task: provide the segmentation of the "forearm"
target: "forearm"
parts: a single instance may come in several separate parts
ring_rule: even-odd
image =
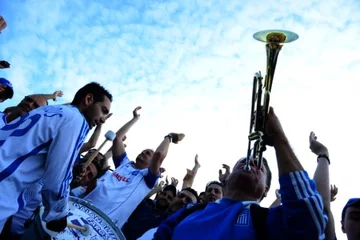
[[[93,133],[88,142],[89,142],[94,148],[99,138],[101,132],[102,126],[103,125],[98,125],[95,129],[94,133]]]
[[[36,94],[36,96],[39,96],[45,98],[47,100],[53,99],[54,101],[54,95],[52,94]]]
[[[322,197],[324,203],[324,207],[326,210],[330,210],[330,191],[329,170],[329,164],[326,158],[319,158],[318,161],[317,167],[315,171],[314,176],[313,178],[316,184],[316,187],[318,191]]]
[[[132,118],[131,120],[124,125],[117,131],[116,136],[121,139],[124,137],[129,130],[138,120],[138,118]]]
[[[325,211],[328,216],[328,220],[325,231],[325,235],[326,239],[334,239],[336,235],[335,230],[335,225],[333,215],[331,211],[330,203],[331,195],[329,175],[329,163],[327,159],[322,157],[320,157],[319,159],[318,157],[318,162],[317,167],[314,174],[314,182],[315,180],[317,190],[320,194],[322,198],[324,206]]]
[[[199,165],[195,165],[192,170],[192,172],[196,175],[197,172],[200,167]]]
[[[80,150],[80,153],[86,152],[91,149],[95,147],[101,132],[101,126],[103,125],[98,125],[95,130],[91,137],[90,137],[89,141],[83,144]]]
[[[274,145],[275,151],[276,153],[278,166],[279,176],[280,177],[291,172],[300,171],[300,170],[304,170],[301,164],[297,158],[285,136],[284,136],[280,139],[284,139],[285,140],[277,141]]]
[[[182,189],[184,189],[188,187],[192,187],[192,185],[193,185],[196,174],[196,171],[195,173],[187,172],[187,173],[184,178],[183,181]]]
[[[169,137],[165,137],[164,139],[158,147],[155,152],[150,166],[150,171],[155,175],[157,175],[160,167],[163,161],[167,155],[170,144],[171,141]]]
[[[156,188],[156,187],[152,189],[151,190],[147,195],[145,198],[146,199],[151,198],[153,195],[158,193],[161,192],[161,188]]]

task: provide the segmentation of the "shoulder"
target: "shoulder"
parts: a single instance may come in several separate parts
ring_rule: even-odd
[[[80,112],[77,108],[71,105],[68,106],[64,105],[52,105],[50,106],[45,106],[37,109],[40,111],[38,112],[42,112],[44,116],[51,118],[57,117],[61,118],[65,118],[68,120],[79,118],[80,119],[84,119],[83,115]]]

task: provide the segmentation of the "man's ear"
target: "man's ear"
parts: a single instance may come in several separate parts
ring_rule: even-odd
[[[265,186],[265,192],[264,190],[263,196],[264,198],[267,197],[267,194],[270,188],[267,186]]]
[[[94,103],[94,99],[93,94],[90,93],[86,95],[84,100],[85,106],[88,106]]]
[[[344,226],[344,224],[342,220],[341,221],[341,228],[343,233],[346,233]]]

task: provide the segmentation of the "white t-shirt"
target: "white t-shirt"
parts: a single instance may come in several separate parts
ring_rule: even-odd
[[[138,205],[146,196],[155,185],[159,176],[155,176],[147,169],[138,170],[134,167],[134,163],[130,161],[125,153],[120,158],[115,160],[121,162],[114,172],[106,174],[98,184],[96,188],[84,198],[86,200],[93,204],[112,219],[115,224],[121,229],[123,225]]]
[[[67,203],[69,191],[69,185],[72,178],[72,167],[87,134],[89,130],[89,126],[84,117],[75,106],[56,105],[37,108],[22,116],[12,122],[1,127],[0,132],[0,188],[2,192],[7,194],[0,194],[0,232],[8,217],[14,214],[26,204],[23,200],[24,190],[31,186],[42,178],[44,183],[42,192],[43,200],[43,204],[45,208],[43,219],[46,222],[64,217],[68,214]]]

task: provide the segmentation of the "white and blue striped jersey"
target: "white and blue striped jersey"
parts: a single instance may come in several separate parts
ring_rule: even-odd
[[[152,174],[148,168],[140,170],[134,167],[134,163],[129,160],[125,152],[119,159],[113,159],[116,167],[115,171],[106,173],[98,182],[97,187],[84,198],[86,200],[93,204],[112,219],[119,229],[121,229],[123,225],[127,220],[131,214],[139,204],[146,196],[155,185],[159,177]]]
[[[11,233],[19,235],[24,233],[25,229],[25,224],[28,219],[33,215],[36,208],[40,206],[42,202],[41,192],[43,186],[43,182],[44,181],[40,180],[26,189],[22,195],[22,201],[27,204],[25,204],[23,208],[18,211],[12,218],[11,229]]]
[[[14,214],[24,206],[23,195],[25,190],[42,178],[44,183],[42,191],[42,198],[45,209],[43,219],[45,222],[61,218],[67,215],[67,201],[69,193],[69,185],[72,178],[72,167],[87,134],[89,130],[89,126],[84,117],[77,108],[73,106],[56,105],[42,107],[35,109],[12,122],[3,126],[0,130],[0,189],[5,194],[0,194],[0,232],[8,217]]]

